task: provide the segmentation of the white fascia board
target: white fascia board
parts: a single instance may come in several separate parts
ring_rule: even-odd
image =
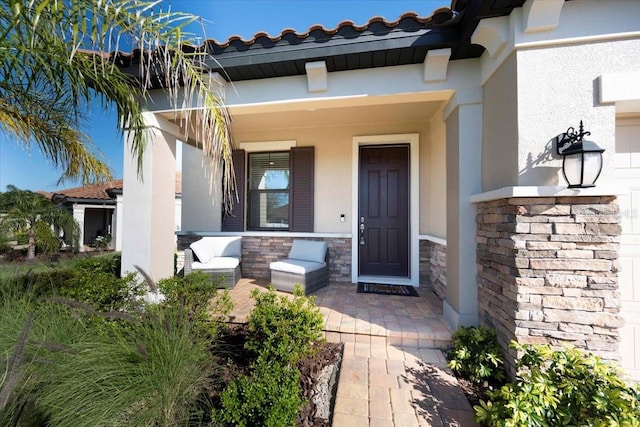
[[[424,83],[424,64],[416,64],[360,70],[336,72],[331,74],[331,84],[327,91],[320,93],[309,93],[305,76],[296,76],[238,82],[235,84],[236,92],[228,94],[227,104],[232,114],[242,113],[243,110],[256,108],[260,106],[270,106],[277,111],[279,105],[287,105],[308,103],[307,108],[313,108],[314,103],[335,100],[374,98],[378,96],[397,96],[401,98],[413,96],[430,97],[434,99],[445,100],[449,98],[451,91],[470,84],[469,81],[477,81],[476,67],[466,68],[460,66],[454,67],[454,63],[449,63],[446,81]],[[461,60],[460,63],[471,64],[466,60]]]
[[[448,101],[455,91],[477,85],[479,81],[479,68],[477,59],[452,61],[447,64],[446,80],[435,82],[424,82],[424,64],[416,64],[360,70],[336,72],[331,74],[331,85],[323,93],[309,93],[306,75],[242,81],[233,84],[233,90],[229,90],[226,95],[225,105],[232,116],[244,114],[264,112],[281,112],[317,108],[331,108],[335,106],[370,105],[398,102]],[[155,113],[164,112],[173,112],[166,100],[166,95],[160,91],[151,91],[151,99],[147,108]],[[186,107],[182,111],[190,111]]]

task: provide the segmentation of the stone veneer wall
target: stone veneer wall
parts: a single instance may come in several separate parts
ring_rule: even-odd
[[[420,240],[420,287],[425,286],[432,291],[443,301],[446,297],[446,288],[447,284],[446,271],[446,246],[429,240]]]
[[[557,347],[567,344],[592,352],[608,360],[618,360],[619,329],[622,325],[617,275],[620,232],[619,209],[615,197],[552,197],[548,198],[513,198],[477,203],[477,237],[478,293],[480,321],[496,329],[502,346],[509,355],[507,362],[513,373],[513,361],[517,354],[506,348],[511,339],[521,343],[548,343]]]
[[[269,266],[271,262],[286,258],[289,252],[294,239],[302,239],[298,237],[274,236],[261,236],[242,236],[242,276],[246,277],[267,280],[271,277]],[[306,240],[323,240],[327,242],[329,255],[329,273],[331,282],[351,282],[351,238],[302,238]],[[184,250],[191,243],[199,239],[203,236],[187,235],[179,235],[178,240],[178,272],[184,266]]]

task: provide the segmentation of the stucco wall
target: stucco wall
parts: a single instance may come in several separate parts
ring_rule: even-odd
[[[446,182],[446,127],[442,117],[442,108],[438,110],[429,124],[430,137],[425,141],[421,141],[421,149],[420,153],[421,161],[420,177],[421,181],[420,194],[421,201],[420,234],[426,234],[445,239],[447,219],[446,206],[446,195],[447,191]]]
[[[552,155],[552,138],[566,131],[569,126],[578,127],[580,120],[584,121],[585,129],[591,132],[590,139],[605,149],[603,169],[599,184],[612,184],[614,179],[615,127],[615,106],[611,104],[599,104],[598,79],[603,73],[630,71],[640,69],[640,40],[620,40],[526,50],[521,50],[517,53],[519,150],[518,155],[518,185],[566,185],[560,171],[562,160]]]
[[[446,123],[447,139],[448,142],[446,155],[447,161],[447,184],[448,190],[447,197],[446,210],[447,214],[451,219],[447,225],[447,254],[454,254],[447,257],[447,282],[453,284],[460,284],[460,260],[458,256],[460,250],[459,235],[459,229],[457,222],[460,212],[458,200],[460,179],[458,174],[460,169],[457,166],[459,154],[458,141],[460,137],[459,126],[459,112],[456,108],[448,118]],[[447,297],[454,306],[454,309],[459,310],[458,302],[460,298],[460,291],[459,286],[450,286],[447,290]]]
[[[482,184],[483,192],[503,187],[516,185],[518,177],[518,171],[513,165],[517,165],[518,147],[517,143],[518,137],[517,73],[516,55],[511,55],[484,85],[483,90],[484,107],[483,111]]]
[[[419,133],[421,148],[429,146],[430,133],[427,117],[424,122],[388,123],[374,123],[351,126],[333,126],[329,125],[307,128],[298,128],[292,127],[285,129],[234,131],[234,138],[237,143],[263,141],[295,140],[297,146],[315,146],[315,220],[314,231],[322,233],[347,233],[351,232],[353,186],[352,179],[352,140],[353,136],[410,133]],[[421,216],[429,216],[430,201],[421,199]],[[421,166],[421,177],[428,176],[428,165],[425,161]],[[345,222],[340,222],[340,214],[345,214]]]
[[[182,144],[182,202],[181,229],[192,231],[221,231],[221,214],[222,208],[218,201],[220,200],[220,186],[219,181],[212,181],[211,174],[211,168],[201,150],[187,144]]]

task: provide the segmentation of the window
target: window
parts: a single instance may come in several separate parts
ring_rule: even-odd
[[[304,147],[291,147],[290,151],[253,152],[247,153],[241,149],[233,151],[232,156],[237,187],[237,198],[234,202],[232,212],[222,217],[222,232],[242,232],[246,230],[304,232],[314,232],[314,146]]]
[[[247,230],[289,230],[289,207],[290,159],[289,152],[270,152],[268,153],[250,153],[248,157],[248,215]]]

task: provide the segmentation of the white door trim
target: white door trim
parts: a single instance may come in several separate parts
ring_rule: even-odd
[[[411,134],[375,135],[365,136],[355,136],[352,140],[352,231],[352,284],[364,279],[358,275],[359,260],[358,255],[358,232],[359,170],[359,146],[366,145],[409,144],[410,168],[409,174],[410,182],[409,200],[410,206],[409,212],[410,264],[410,278],[390,278],[384,281],[388,283],[419,286],[419,134],[413,133]]]

